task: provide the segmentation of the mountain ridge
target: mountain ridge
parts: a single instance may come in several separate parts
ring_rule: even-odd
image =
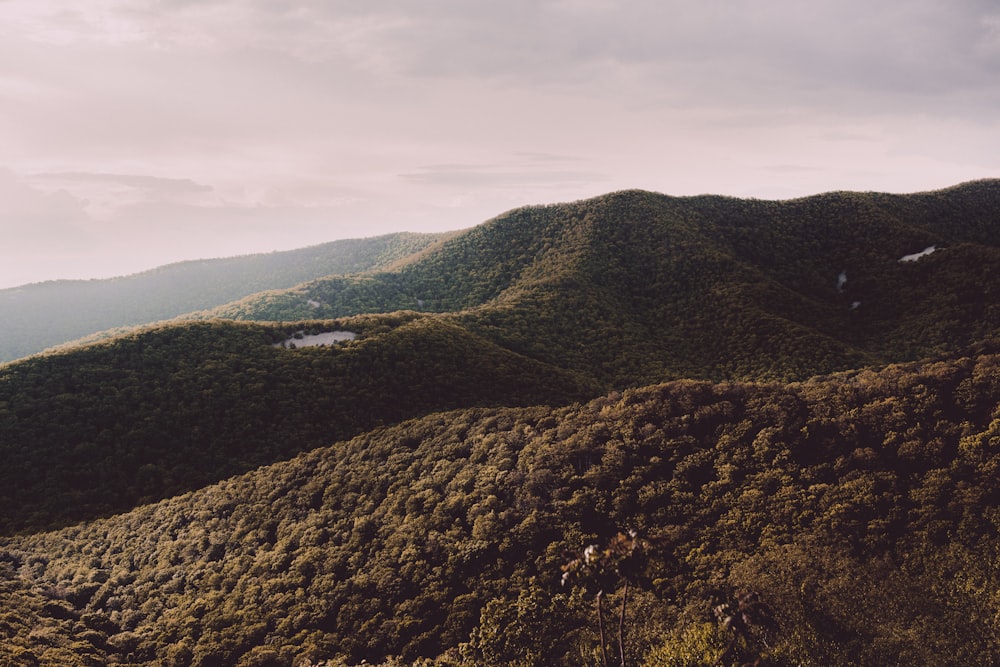
[[[0,442],[9,475],[1,523],[7,531],[127,509],[132,503],[190,489],[384,422],[414,416],[423,410],[499,404],[560,403],[674,379],[791,381],[834,372],[965,351],[996,336],[1000,315],[1000,225],[992,205],[1000,190],[999,180],[930,195],[941,237],[898,221],[922,205],[905,196],[830,194],[784,204],[713,197],[676,198],[636,190],[577,203],[517,209],[471,230],[449,236],[391,271],[331,277],[236,303],[233,319],[182,319],[108,340],[108,344],[67,349],[0,367]],[[336,347],[280,353],[268,347],[304,328],[318,332],[358,328],[359,340]],[[943,249],[913,262],[899,262],[903,253],[921,250],[927,242],[940,242]],[[317,388],[305,414],[292,399],[295,385]],[[333,382],[352,384],[369,402],[337,398]],[[175,440],[201,467],[185,468],[166,444]],[[425,354],[454,345],[471,364],[463,368],[445,354]],[[873,201],[890,201],[892,215],[872,213]],[[396,310],[426,296],[425,312]],[[371,314],[331,318],[334,313],[361,310],[366,303]],[[966,228],[995,245],[968,242]],[[278,312],[254,310],[257,298]],[[286,376],[292,384],[280,387],[271,378]],[[245,457],[234,445],[246,437]],[[409,377],[419,392],[397,381]],[[48,475],[17,473],[49,468]]]
[[[0,290],[0,364],[98,332],[170,319],[188,312],[224,303],[261,290],[292,286],[308,279],[338,273],[357,273],[392,266],[447,237],[451,233],[433,234],[398,233],[367,239],[346,239],[294,250],[215,259],[192,260],[165,265],[134,274],[107,279],[46,281]]]
[[[598,665],[617,639],[595,633],[595,609],[620,611],[627,665],[657,667],[765,660],[774,665],[1000,664],[1000,491],[1000,291],[1000,181],[982,181],[915,195],[841,192],[782,202],[625,191],[575,203],[522,208],[430,245],[383,270],[326,277],[0,367],[0,658],[15,665],[155,665],[159,667],[333,667],[362,662],[429,667]],[[737,632],[712,614],[745,602],[749,590],[763,602],[778,623]],[[589,580],[561,584],[563,566],[615,558],[629,544],[629,556]],[[353,332],[355,339],[326,347],[294,347],[296,335]]]
[[[393,274],[376,273],[359,282],[348,277],[315,281],[287,291],[254,296],[205,314],[240,319],[289,320],[304,316],[335,317],[356,313],[403,308],[436,312],[515,307],[518,298],[541,300],[546,282],[565,281],[552,287],[565,299],[567,289],[612,291],[604,296],[606,302],[631,301],[628,316],[651,314],[628,324],[650,339],[662,335],[661,348],[669,342],[719,339],[732,347],[742,341],[723,330],[702,331],[685,321],[698,305],[717,309],[709,318],[722,323],[730,312],[745,310],[748,320],[768,320],[785,338],[809,337],[833,359],[826,367],[777,372],[770,377],[785,379],[859,363],[882,363],[896,359],[888,352],[909,344],[903,340],[918,318],[899,311],[908,302],[926,318],[930,309],[955,309],[979,298],[975,279],[929,256],[915,266],[900,266],[898,258],[933,245],[952,245],[951,254],[970,255],[991,274],[996,271],[998,181],[980,181],[918,195],[883,195],[876,193],[831,193],[782,202],[703,196],[680,198],[633,190],[568,204],[515,209],[445,243],[438,252]],[[967,303],[936,303],[919,298],[919,280],[925,280],[928,264],[944,272]],[[720,355],[721,346],[704,350],[688,349],[676,359],[675,376],[695,373]],[[944,331],[912,350],[910,358],[943,349],[954,336],[970,341],[990,328],[990,323],[973,332]],[[599,354],[589,342],[602,332],[587,332],[572,342]],[[665,290],[687,302],[673,309],[660,298]],[[497,338],[500,342],[530,354],[530,343]],[[767,369],[762,358],[743,377],[749,379]],[[721,367],[708,378],[721,379],[739,369]],[[542,343],[551,349],[563,332]],[[701,356],[697,364],[685,367],[684,359]],[[848,276],[844,290],[837,285],[841,274]],[[461,318],[472,327],[473,314]],[[642,381],[665,379],[651,374]],[[983,314],[972,316],[974,326]]]

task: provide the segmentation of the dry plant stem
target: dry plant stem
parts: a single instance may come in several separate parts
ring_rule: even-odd
[[[618,633],[618,643],[620,658],[620,667],[626,667],[626,663],[624,646],[625,614],[629,588],[628,580],[626,579],[624,583],[623,594],[620,613]]]
[[[598,620],[602,661],[602,667],[608,667],[608,661],[603,620],[603,608],[602,603],[603,595],[603,591],[599,591],[596,597],[597,601]]]
[[[738,637],[733,637],[722,654],[719,657],[714,664],[714,667],[725,667],[727,658],[735,651]]]

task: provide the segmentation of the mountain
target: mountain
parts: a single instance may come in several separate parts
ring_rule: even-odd
[[[631,191],[568,205],[521,208],[423,250],[391,270],[323,278],[286,291],[269,291],[194,317],[114,338],[107,342],[29,359],[0,368],[0,532],[18,531],[124,511],[138,503],[159,500],[369,429],[435,410],[492,405],[563,404],[609,391],[674,379],[799,380],[825,373],[966,349],[993,336],[1000,322],[1000,294],[993,287],[1000,272],[1000,227],[990,224],[1000,207],[1000,182],[982,182],[928,195],[898,196],[840,193],[787,202],[759,202],[711,197],[681,198]],[[318,331],[348,330],[362,335],[349,345],[293,351],[270,347],[304,327]],[[408,305],[435,311],[292,323],[307,315],[391,311]],[[382,257],[408,237],[356,244]],[[913,261],[899,261],[908,251],[921,252],[930,245],[941,249]]]
[[[375,427],[438,410],[472,406],[565,403],[595,394],[595,386],[571,373],[505,350],[444,319],[402,313],[394,315],[362,316],[305,327],[355,333],[356,340],[333,346],[293,348],[301,324],[280,326],[219,321],[157,327],[65,353],[36,356],[0,369],[0,446],[5,464],[0,468],[0,533],[65,523],[126,510],[135,505],[181,493]]]
[[[328,276],[0,367],[0,662],[30,665],[336,665],[368,663],[438,665],[602,665],[621,631],[628,665],[692,665],[767,659],[771,665],[999,664],[997,432],[1000,409],[997,272],[1000,261],[1000,181],[981,181],[921,194],[834,193],[780,202],[622,192],[575,203],[517,209],[376,270]],[[605,611],[604,642],[594,631],[599,604]]]
[[[727,648],[727,631],[712,620],[711,608],[735,593],[753,591],[771,607],[776,622],[767,635],[769,665],[994,664],[1000,657],[997,518],[1000,514],[996,411],[1000,401],[1000,355],[989,354],[858,372],[792,385],[680,381],[607,395],[592,402],[560,408],[485,408],[436,414],[388,427],[121,516],[0,542],[8,628],[30,621],[46,641],[32,644],[22,635],[1,642],[3,655],[76,656],[77,664],[250,665],[311,664],[340,655],[351,664],[440,656],[437,665],[598,665],[593,588],[560,584],[563,565],[588,543],[602,545],[628,527],[644,536],[643,560],[634,564],[625,621],[629,665],[708,665]],[[616,627],[623,589],[612,578],[603,584]]]
[[[359,240],[343,240],[297,250],[220,259],[180,262],[130,276],[104,280],[53,281],[0,290],[0,363],[33,354],[50,347],[110,329],[166,320],[188,312],[214,307],[261,291],[291,287],[305,281],[333,274],[356,273],[385,268],[434,244],[448,235],[406,233]]]
[[[502,346],[555,365],[593,375],[609,386],[639,385],[678,377],[794,380],[840,369],[916,358],[955,349],[992,335],[998,325],[996,279],[1000,272],[1000,181],[983,181],[925,194],[834,193],[790,201],[743,200],[712,196],[677,198],[637,190],[570,204],[519,209],[478,226],[395,271],[316,280],[286,291],[256,295],[211,311],[213,317],[283,321],[405,309],[457,313],[462,324]],[[937,250],[914,261],[900,260],[932,247]]]

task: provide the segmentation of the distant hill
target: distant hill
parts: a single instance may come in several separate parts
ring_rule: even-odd
[[[833,193],[789,201],[744,200],[711,196],[677,198],[634,190],[575,203],[514,210],[458,236],[396,271],[315,280],[288,290],[252,296],[209,312],[214,317],[282,321],[404,309],[457,313],[462,324],[499,344],[531,357],[593,375],[610,386],[635,385],[681,377],[790,380],[841,369],[908,359],[956,349],[996,334],[1000,321],[1000,181],[982,181],[924,194]],[[913,261],[899,260],[932,247],[936,250]]]
[[[385,268],[424,249],[448,235],[403,233],[367,239],[338,241],[292,251],[183,262],[124,277],[104,280],[53,281],[0,290],[0,363],[32,354],[47,348],[105,330],[166,320],[191,311],[206,309],[262,291],[291,287],[302,282],[333,274],[350,274]]]

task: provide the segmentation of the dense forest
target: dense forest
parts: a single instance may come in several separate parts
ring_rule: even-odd
[[[134,275],[104,280],[65,280],[31,284],[0,291],[0,362],[9,361],[106,330],[171,319],[186,313],[210,308],[266,290],[290,288],[302,282],[334,274],[352,274],[389,268],[448,236],[404,233],[359,240],[342,240],[298,250],[220,259],[181,262]]]
[[[600,665],[592,586],[560,584],[568,552],[606,543],[620,531],[635,530],[644,540],[642,559],[602,586],[617,614],[625,578],[631,579],[624,644],[629,665],[709,665],[728,645],[727,630],[713,620],[712,606],[750,590],[773,608],[776,625],[767,638],[768,665],[991,664],[1000,655],[998,574],[1000,355],[985,355],[851,373],[790,385],[681,381],[618,393],[565,408],[484,408],[435,414],[357,437],[198,491],[108,519],[3,541],[0,562],[9,575],[7,628],[30,618],[46,645],[8,638],[5,655],[79,655],[79,664],[276,665],[343,657],[349,664],[430,657],[438,664]]]
[[[917,358],[956,349],[992,334],[1000,324],[996,279],[1000,274],[1000,188],[995,181],[984,181],[919,195],[835,193],[791,201],[744,200],[711,196],[680,198],[640,191],[621,192],[578,203],[517,209],[460,235],[395,271],[321,279],[286,290],[255,295],[210,311],[211,316],[237,319],[287,321],[403,309],[453,313],[465,326],[504,347],[547,362],[595,376],[608,387],[636,386],[674,378],[796,380],[818,373]],[[913,262],[900,259],[932,246],[937,250]]]
[[[483,405],[527,405],[552,401],[564,403],[593,394],[596,389],[575,375],[505,350],[445,321],[411,312],[305,324],[305,331],[346,330],[358,334],[356,340],[332,346],[294,349],[294,334],[304,323],[284,327],[219,321],[157,327],[67,353],[39,356],[8,366],[0,375],[0,446],[5,464],[0,468],[0,533],[42,527],[126,510],[139,503],[161,499],[389,423],[437,410]],[[275,346],[288,338],[290,347]]]
[[[782,202],[624,192],[572,204],[517,209],[379,269],[329,276],[0,367],[0,664],[308,667],[430,665],[596,666],[1000,664],[1000,348],[996,272],[1000,267],[1000,183],[984,181],[917,195],[838,193]],[[306,341],[319,332],[352,332],[353,340],[311,348]]]

